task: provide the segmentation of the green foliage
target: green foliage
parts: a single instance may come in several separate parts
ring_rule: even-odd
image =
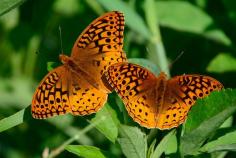
[[[171,148],[170,145],[170,141],[172,140],[172,142],[175,142],[172,139],[176,136],[175,135],[175,130],[173,130],[166,135],[165,136],[160,142],[153,152],[151,152],[150,157],[151,158],[155,158],[160,157],[164,152],[168,152],[166,151]],[[177,147],[176,145],[178,144],[174,144],[173,148],[174,147],[175,148]]]
[[[23,109],[14,114],[1,120],[0,121],[0,132],[7,130],[10,128],[11,128],[20,124],[23,123],[24,119],[22,118],[24,118],[24,114],[26,109]]]
[[[216,132],[217,137],[199,149],[201,153],[202,152],[207,152],[209,153],[219,151],[235,151],[236,139],[236,133],[235,129],[231,128],[232,129],[228,128],[224,129],[220,129],[217,131]],[[218,133],[222,135],[217,135]]]
[[[15,0],[2,0],[0,4],[0,60],[0,118],[0,156],[5,158],[16,157],[22,158],[29,157],[70,157],[101,158],[120,157],[135,158],[182,157],[234,157],[236,150],[236,134],[235,123],[236,99],[236,70],[235,50],[236,2],[229,0],[215,1],[203,0],[199,1],[187,0],[178,1],[174,0],[165,1],[157,0],[142,0],[138,1],[128,0],[99,0],[95,1],[91,0],[82,1],[72,0],[33,1]],[[197,101],[190,111],[186,122],[178,128],[168,131],[162,131],[155,129],[146,129],[133,122],[116,94],[110,94],[108,102],[98,113],[84,117],[75,117],[69,114],[45,120],[36,120],[32,118],[29,105],[36,86],[46,73],[59,65],[58,56],[61,51],[69,53],[77,37],[92,20],[108,10],[118,10],[124,12],[125,18],[124,50],[131,63],[135,63],[147,68],[158,76],[160,71],[164,71],[169,75],[189,73],[209,74],[223,83],[226,89],[220,92],[214,92],[208,97]],[[62,30],[62,51],[61,49],[60,38],[58,29],[59,25]],[[180,52],[184,52],[181,58],[176,59]]]
[[[133,127],[122,125],[119,129],[119,133],[120,135],[117,141],[118,141],[124,154],[127,158],[146,158],[147,144],[147,142],[146,135],[142,132],[137,127]]]
[[[108,158],[113,156],[107,152],[103,151],[100,149],[93,146],[89,146],[75,145],[69,145],[66,147],[66,151],[67,150],[70,152],[82,157],[89,158]]]
[[[181,138],[181,144],[180,148],[183,155],[193,154],[197,153],[202,144],[208,139],[211,134],[216,131],[224,121],[236,111],[236,90],[226,89],[228,90],[224,90],[221,92],[214,92],[208,97],[202,100],[198,100],[190,112],[186,123],[183,131],[183,135]]]
[[[26,0],[8,0],[6,1],[4,0],[0,2],[0,16],[9,11],[12,9],[16,8],[17,7],[25,1]]]
[[[236,58],[235,58],[231,55],[228,53],[221,53],[217,55],[209,64],[207,68],[207,71],[211,72],[220,73],[236,71]]]
[[[108,103],[96,114],[96,115],[92,120],[91,118],[91,122],[95,122],[100,119],[103,118],[104,118],[104,121],[96,125],[96,128],[105,136],[111,141],[112,141],[114,144],[118,135],[118,129],[119,121],[115,112],[114,109],[112,109]]]
[[[230,39],[219,29],[216,27],[213,19],[199,8],[185,1],[171,1],[165,2],[161,1],[159,2],[157,1],[156,5],[157,13],[159,20],[160,25],[162,25],[173,28],[179,30],[200,34],[208,38],[210,38],[226,45],[230,45],[231,43]],[[171,8],[171,12],[168,11],[169,8]],[[171,16],[174,15],[176,16]]]

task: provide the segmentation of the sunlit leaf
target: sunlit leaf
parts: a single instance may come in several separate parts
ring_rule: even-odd
[[[199,149],[202,152],[207,152],[211,153],[209,152],[224,151],[236,151],[236,129],[231,128],[231,131],[225,131],[225,129],[221,129],[223,135],[219,136],[217,136],[217,138],[215,140],[211,141]]]
[[[123,152],[127,158],[146,158],[147,146],[147,142],[146,135],[140,131],[141,130],[136,127],[133,127],[129,126],[121,125],[119,129],[119,136],[118,141],[120,145]]]
[[[75,154],[76,155],[86,158],[107,158],[114,157],[111,154],[96,147],[92,146],[75,145],[68,145],[67,147],[66,145],[66,150],[70,152]]]
[[[100,111],[96,113],[96,115],[92,120],[91,118],[91,122],[94,122],[102,118],[104,118],[104,120],[100,123],[95,126],[99,131],[111,141],[114,143],[118,135],[118,129],[119,121],[116,115],[116,112],[112,109],[108,103],[106,103],[106,104]]]
[[[157,146],[150,158],[156,158],[161,157],[162,153],[166,151],[169,147],[168,144],[170,144],[170,141],[173,140],[171,139],[175,137],[175,130],[173,130],[167,134],[160,142]],[[177,150],[177,145],[176,148]]]
[[[159,21],[160,25],[166,26],[178,30],[183,31],[200,34],[201,35],[221,43],[227,45],[231,45],[231,40],[225,35],[223,31],[216,27],[216,26],[213,19],[201,9],[197,7],[186,1],[157,1],[156,4],[156,8]]]
[[[17,7],[22,4],[25,0],[1,0],[0,3],[0,16],[9,11],[12,9],[16,8]]]
[[[211,72],[220,73],[227,72],[231,72],[236,71],[236,58],[231,55],[228,53],[222,53],[220,54],[219,54],[211,61],[207,67],[207,71]]]
[[[135,9],[133,9],[124,2],[119,0],[114,0],[110,1],[104,0],[97,0],[100,4],[106,8],[106,9],[111,11],[114,10],[122,11],[125,15],[125,21],[128,26],[133,30],[137,32],[141,35],[144,37],[142,38],[149,39],[151,37],[152,37],[149,30],[148,29],[143,20],[138,13],[133,10]]]
[[[1,120],[0,121],[0,132],[2,132],[18,125],[24,122],[25,116],[28,115],[29,115],[30,111],[29,113],[29,108],[24,108],[26,109],[23,109],[12,115]]]

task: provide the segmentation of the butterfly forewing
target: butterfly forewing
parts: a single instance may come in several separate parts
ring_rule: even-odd
[[[101,86],[100,89],[106,92],[108,91],[101,80],[102,75],[107,69],[111,65],[117,63],[126,61],[126,56],[122,49],[123,49],[123,44],[124,18],[123,14],[117,11],[107,13],[95,20],[84,30],[82,34],[77,40],[74,45],[72,52],[72,57],[78,64],[82,69],[93,76],[96,80],[97,84]]]
[[[105,53],[116,52],[122,53],[123,43],[124,21],[124,17],[123,13],[116,11],[111,12],[107,13],[93,21],[82,33],[78,38],[75,43],[72,50],[72,56],[75,60],[79,60],[90,57]]]

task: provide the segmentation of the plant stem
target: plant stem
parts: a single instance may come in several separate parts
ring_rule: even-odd
[[[105,120],[105,115],[104,117],[100,117],[102,118],[96,121],[97,122],[92,123],[86,127],[81,131],[80,132],[69,139],[67,140],[57,148],[51,151],[49,155],[48,154],[47,158],[53,158],[60,154],[63,150],[64,152],[65,147],[70,144],[74,141],[80,138],[80,136],[84,134],[93,128],[102,121]]]
[[[168,76],[170,76],[169,68],[167,59],[166,54],[162,40],[159,26],[158,21],[158,19],[156,11],[155,4],[154,0],[146,0],[145,3],[144,8],[145,10],[147,23],[151,32],[153,36],[151,38],[150,36],[148,48],[149,52],[149,59],[153,60],[159,66],[160,70],[160,71],[164,71],[167,75]]]

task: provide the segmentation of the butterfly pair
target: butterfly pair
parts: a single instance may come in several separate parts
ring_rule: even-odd
[[[157,77],[146,69],[138,65],[128,63],[123,48],[124,15],[116,10],[105,14],[92,22],[82,33],[76,41],[73,47],[71,56],[59,55],[63,65],[56,68],[48,73],[40,83],[34,94],[32,102],[32,114],[34,118],[40,119],[68,113],[75,115],[88,115],[96,112],[106,103],[108,94],[114,89],[122,99],[130,116],[141,125],[148,128],[168,129],[177,126],[186,120],[187,114],[191,107],[195,102],[197,98],[203,98],[213,91],[222,89],[222,84],[211,77],[198,75],[187,75],[177,76],[169,80],[163,72]]]

